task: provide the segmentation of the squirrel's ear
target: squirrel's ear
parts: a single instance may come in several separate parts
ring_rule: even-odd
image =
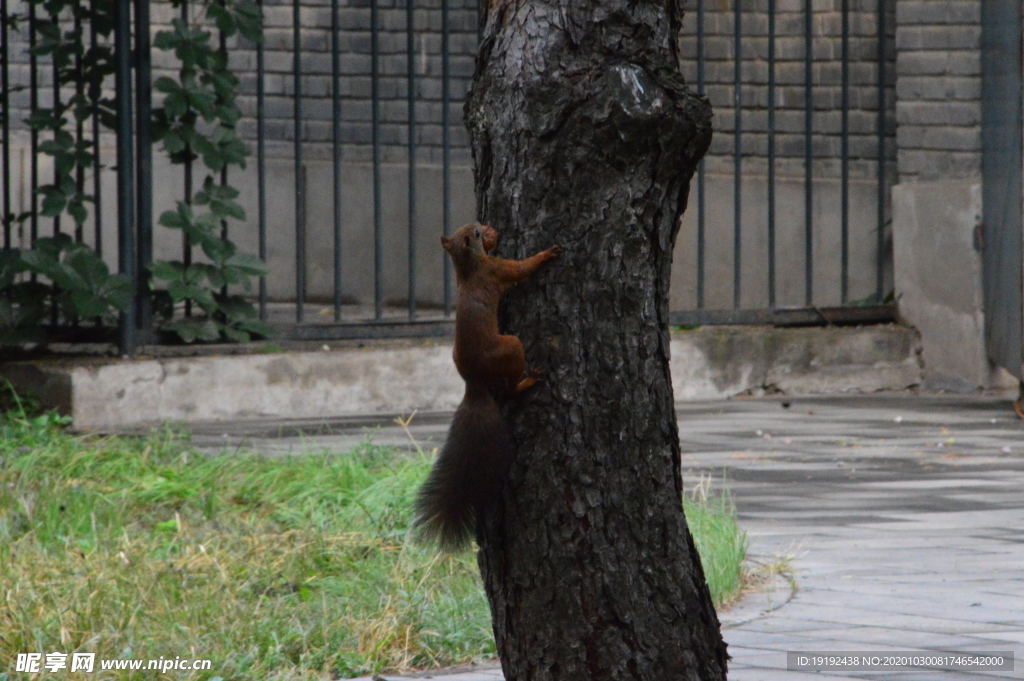
[[[449,251],[451,247],[451,240],[446,237],[442,235],[440,239],[442,247],[447,251]]]

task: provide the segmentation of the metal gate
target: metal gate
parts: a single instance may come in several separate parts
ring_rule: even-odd
[[[1022,315],[1024,283],[1022,276],[1022,228],[1022,117],[1022,13],[1020,0],[982,0],[982,127],[983,273],[986,340],[990,360],[1024,380],[1022,365]]]
[[[450,334],[453,280],[436,238],[474,215],[470,160],[460,113],[478,38],[477,0],[352,0],[273,2],[270,41],[221,47],[239,57],[248,106],[239,125],[254,152],[250,168],[231,177],[247,202],[248,220],[231,228],[232,240],[267,261],[270,273],[252,294],[252,303],[284,338],[321,339]],[[895,169],[894,0],[842,0],[819,6],[809,0],[724,3],[689,0],[679,45],[686,80],[710,98],[716,112],[714,144],[694,180],[673,267],[671,322],[677,325],[745,323],[782,325],[860,323],[891,320],[893,308],[884,304],[892,283],[888,195]],[[76,134],[102,148],[102,170],[81,175],[79,186],[95,183],[96,214],[75,235],[133,280],[137,301],[150,284],[146,266],[161,255],[189,260],[189,248],[153,227],[170,185],[192,192],[189,167],[154,163],[149,132],[152,81],[167,64],[151,59],[149,12],[167,18],[161,0],[116,0],[116,29],[109,45],[117,56],[117,71],[94,84],[116,93],[120,124],[106,144],[94,118]],[[34,135],[17,150],[11,133],[30,135],[9,107],[8,95],[67,101],[74,93],[37,79],[54,68],[47,56],[30,54],[33,1],[24,9],[29,23],[9,24],[6,11],[25,0],[1,0],[4,9],[2,57],[4,247],[12,246],[18,201],[37,207],[42,140]],[[126,353],[153,336],[147,305],[133,304],[121,322],[121,347]],[[21,164],[24,187],[11,192],[12,167]],[[40,234],[34,212],[26,244]],[[200,3],[177,2],[183,18]],[[1020,345],[1019,287],[1016,345]]]
[[[885,304],[893,283],[889,195],[895,174],[895,5],[894,1],[814,3],[802,2],[722,3],[692,0],[681,42],[686,79],[709,98],[715,110],[715,139],[694,180],[676,254],[685,262],[673,271],[673,321],[683,325],[735,323],[789,325],[891,321],[894,308]]]

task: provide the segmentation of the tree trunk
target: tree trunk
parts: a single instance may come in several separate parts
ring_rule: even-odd
[[[685,86],[677,64],[677,41],[682,15],[676,0],[528,0],[492,0],[465,114],[473,148],[479,218],[499,230],[498,256],[521,258],[557,244],[566,252],[507,295],[502,314],[503,329],[522,338],[529,363],[543,371],[544,383],[505,407],[518,447],[499,510],[482,528],[479,562],[491,607],[498,650],[507,680],[725,679],[727,655],[698,557],[683,514],[680,452],[669,370],[668,297],[672,249],[694,170],[711,139],[711,106]]]

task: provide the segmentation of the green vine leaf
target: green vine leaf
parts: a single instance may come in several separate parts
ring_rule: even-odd
[[[0,290],[5,290],[14,284],[18,274],[25,270],[26,266],[22,260],[20,249],[13,249],[0,250]]]
[[[210,341],[217,341],[220,337],[220,331],[217,326],[212,320],[208,319],[187,318],[170,324],[170,329],[177,333],[182,340],[187,343],[191,343],[197,340]]]
[[[269,274],[269,270],[265,262],[254,255],[241,253],[237,253],[229,257],[225,262],[225,266],[235,269],[246,276],[265,276]]]
[[[250,0],[241,0],[232,4],[232,8],[236,24],[241,35],[252,43],[257,43],[262,42],[263,36],[263,18],[262,13],[258,5]]]
[[[24,344],[45,341],[45,332],[40,325],[46,316],[47,308],[45,302],[50,289],[42,284],[26,282],[1,288],[6,295],[0,297],[0,347]]]
[[[34,249],[20,254],[25,269],[50,279],[57,288],[56,298],[68,317],[83,318],[107,317],[112,309],[126,311],[131,299],[131,282],[121,274],[111,274],[108,267],[98,255],[86,245],[73,242],[68,235],[61,234],[57,237],[38,239]],[[47,293],[51,290],[47,287],[42,287]]]
[[[94,116],[103,127],[116,128],[115,100],[105,96],[101,83],[115,72],[112,45],[85,45],[91,32],[109,38],[114,26],[114,4],[109,0],[26,0],[43,11],[37,18],[35,55],[50,57],[65,97],[53,107],[33,110],[25,122],[39,134],[39,151],[53,158],[54,182],[39,188],[38,214],[51,218],[67,213],[79,229],[87,222],[94,198],[78,185],[83,171],[96,165],[92,140],[76,135]],[[194,25],[175,18],[170,29],[155,34],[155,48],[174,53],[180,62],[177,74],[158,77],[152,86],[164,99],[151,118],[152,137],[176,164],[200,160],[213,175],[230,166],[245,167],[249,151],[234,129],[242,115],[236,103],[240,79],[229,69],[227,54],[216,46],[212,29],[257,43],[262,40],[263,12],[254,0],[202,0],[205,10]],[[220,236],[228,221],[247,219],[236,189],[207,177],[194,202],[206,210],[199,212],[182,200],[160,216],[159,225],[180,231],[211,260],[203,263],[157,262],[150,264],[152,305],[165,319],[173,320],[174,304],[192,300],[204,315],[168,324],[184,341],[228,339],[242,342],[255,334],[270,335],[270,327],[260,322],[254,307],[241,296],[221,294],[225,286],[250,287],[250,278],[267,274],[266,264],[254,256],[240,253],[233,242]],[[122,275],[111,274],[105,263],[86,246],[61,233],[55,237],[39,239],[29,251],[7,250],[0,254],[0,345],[16,338],[34,338],[56,303],[65,321],[83,318],[112,318],[114,311],[128,309],[133,286]],[[20,281],[25,271],[44,278],[43,282]],[[17,31],[18,15],[8,16],[12,29]],[[18,223],[30,215],[7,218]]]
[[[181,262],[175,261],[155,261],[149,264],[148,269],[154,277],[161,280],[168,281],[179,279],[183,277],[184,266]]]

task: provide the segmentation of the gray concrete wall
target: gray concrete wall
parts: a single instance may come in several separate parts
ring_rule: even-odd
[[[901,318],[921,331],[924,356],[926,360],[925,379],[929,387],[962,391],[972,390],[989,384],[989,372],[983,340],[984,318],[982,310],[981,257],[975,231],[980,220],[980,185],[952,181],[902,184],[893,189],[894,241],[896,281]]]
[[[804,177],[791,175],[776,178],[775,262],[776,307],[805,307],[805,250]],[[708,173],[706,178],[705,257],[705,308],[728,309],[733,308],[734,222],[734,187],[732,174]],[[812,243],[812,266],[814,289],[812,304],[820,306],[841,305],[841,188],[838,179],[824,176],[813,183]],[[768,266],[767,183],[764,174],[745,174],[741,199],[742,217],[740,302],[744,309],[768,308]],[[875,293],[876,286],[877,256],[877,182],[869,179],[852,179],[849,188],[850,212],[849,301],[861,300]],[[671,288],[671,307],[677,311],[697,308],[698,205],[695,179],[674,252]],[[882,265],[886,292],[891,285],[891,260],[888,250],[883,251]]]

